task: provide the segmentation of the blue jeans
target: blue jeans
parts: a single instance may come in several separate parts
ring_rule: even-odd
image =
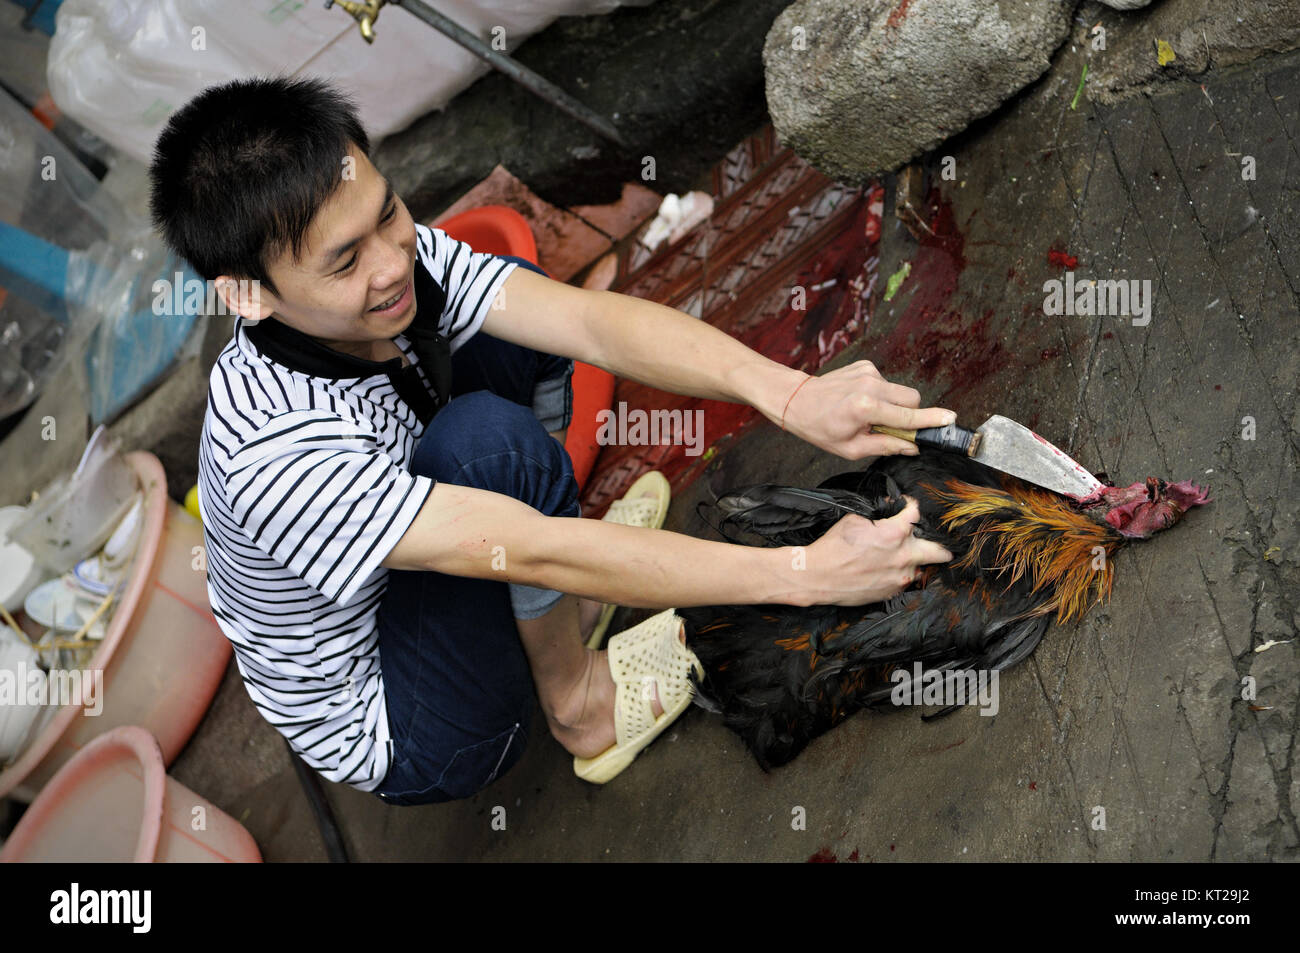
[[[373,792],[387,803],[406,806],[469,798],[518,762],[525,748],[536,701],[535,689],[515,618],[533,618],[550,610],[561,594],[494,581],[430,572],[391,570],[377,616],[380,661],[395,757],[386,778]],[[566,427],[571,409],[569,382],[573,361],[538,352],[478,333],[452,356],[452,399],[430,422],[417,447],[409,470],[439,481],[498,492],[516,498],[549,516],[579,516],[577,487],[568,453],[547,431]]]

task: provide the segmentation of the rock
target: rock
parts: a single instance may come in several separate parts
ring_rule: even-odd
[[[1102,4],[1117,10],[1130,10],[1142,8],[1150,4],[1151,0],[1097,0]]]
[[[876,174],[893,170],[965,128],[1046,71],[1053,53],[1068,32],[1074,0],[798,0],[775,18],[763,50],[768,108],[780,140],[812,165],[838,181],[858,186]]]
[[[1239,0],[1229,5],[1216,0],[1164,0],[1160,3],[1123,20],[1123,29],[1111,30],[1106,53],[1093,55],[1086,88],[1090,99],[1108,106],[1170,82],[1185,82],[1188,77],[1198,77],[1197,82],[1205,82],[1203,75],[1212,67],[1216,70],[1248,63],[1265,54],[1286,52],[1300,47],[1300,5],[1293,0]],[[1155,47],[1161,40],[1167,43],[1174,57],[1162,65]]]

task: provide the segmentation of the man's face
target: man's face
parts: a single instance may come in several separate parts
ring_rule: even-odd
[[[345,166],[345,177],[329,200],[320,209],[306,232],[301,259],[295,262],[289,251],[267,267],[270,278],[281,293],[277,296],[262,288],[260,314],[251,317],[274,315],[280,321],[338,351],[376,360],[375,344],[404,331],[414,318],[416,306],[413,282],[417,238],[413,221],[405,206],[359,148],[353,145],[348,153],[353,161]]]

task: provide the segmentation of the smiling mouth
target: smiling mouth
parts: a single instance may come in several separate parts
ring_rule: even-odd
[[[378,312],[390,309],[400,301],[405,295],[410,285],[410,280],[397,294],[383,302],[369,309],[370,312]]]

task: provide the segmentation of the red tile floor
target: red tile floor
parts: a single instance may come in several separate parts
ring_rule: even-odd
[[[776,361],[814,374],[865,328],[869,299],[875,284],[884,187],[851,188],[826,178],[778,143],[769,125],[739,144],[711,172],[714,215],[679,241],[651,252],[632,237],[616,246],[617,272],[610,289],[671,306],[708,322]],[[581,496],[584,516],[600,517],[642,471],[658,468],[668,477],[675,495],[694,480],[718,449],[763,418],[758,412],[744,405],[674,395],[627,380],[617,381],[613,405],[626,404],[626,412],[660,410],[703,411],[703,452],[692,456],[684,442],[670,443],[664,434],[659,445],[608,445],[603,448]]]
[[[586,283],[665,304],[705,320],[777,362],[815,373],[864,330],[875,281],[884,187],[851,188],[827,178],[779,144],[769,124],[739,144],[710,171],[707,186],[715,204],[711,218],[677,241],[652,251],[639,241],[662,198],[640,184],[628,183],[619,202],[607,206],[558,209],[543,201],[501,166],[436,219],[434,223],[478,205],[499,204],[514,208],[528,219],[538,245],[539,263],[556,279],[569,281],[586,275]],[[717,450],[763,418],[748,406],[675,395],[626,380],[618,380],[612,404],[627,411],[683,411],[682,419],[702,409],[703,443],[670,442],[673,434],[661,434],[659,445],[604,445],[582,493],[583,515],[599,518],[642,472],[658,468],[668,477],[675,495],[692,482]]]

